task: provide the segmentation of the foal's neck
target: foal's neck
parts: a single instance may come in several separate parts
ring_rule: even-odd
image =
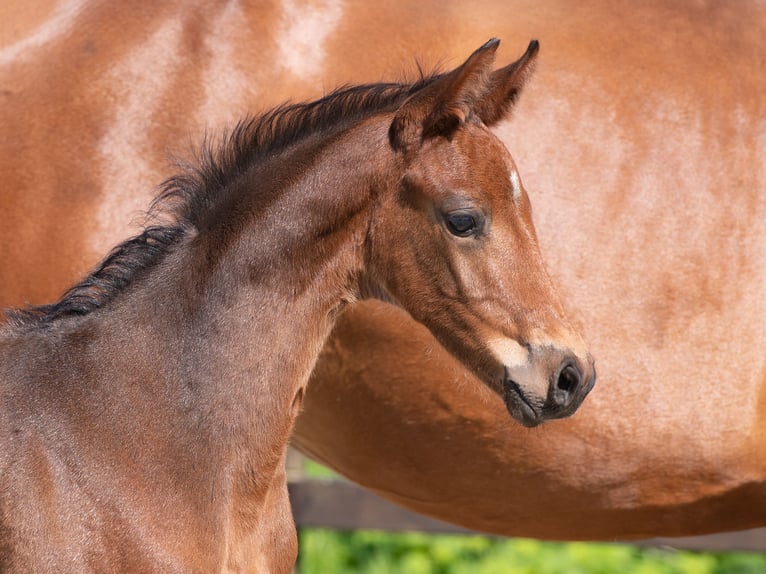
[[[295,146],[276,158],[260,162],[222,192],[197,230],[185,236],[143,287],[135,290],[116,313],[121,325],[147,324],[141,332],[151,331],[152,345],[164,348],[171,364],[161,384],[180,385],[193,390],[196,400],[218,424],[236,428],[245,443],[256,437],[275,437],[275,443],[286,442],[305,385],[335,317],[343,305],[356,297],[364,266],[364,246],[372,209],[373,169],[365,151],[359,151],[361,137],[353,132],[335,137],[332,146],[310,140]],[[216,411],[208,407],[212,403],[229,405]],[[181,372],[180,380],[166,380]]]

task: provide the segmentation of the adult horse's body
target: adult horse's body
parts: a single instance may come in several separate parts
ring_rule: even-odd
[[[766,231],[759,223],[766,214],[765,6],[758,3],[644,3],[624,9],[601,0],[574,7],[568,2],[396,2],[378,5],[326,2],[304,7],[290,1],[274,4],[152,3],[146,6],[88,3],[53,8],[25,2],[1,22],[3,47],[0,56],[0,166],[3,218],[0,228],[0,303],[48,300],[98,260],[96,256],[127,231],[122,216],[140,209],[152,184],[168,176],[168,153],[185,154],[189,141],[206,126],[233,120],[253,103],[274,104],[289,96],[310,97],[337,83],[374,80],[397,72],[418,56],[425,65],[456,58],[487,36],[542,38],[545,57],[513,120],[498,132],[513,150],[533,196],[543,251],[599,362],[600,386],[575,418],[529,431],[507,422],[505,410],[473,385],[453,385],[470,377],[409,318],[382,304],[366,303],[343,316],[320,364],[293,439],[299,446],[358,482],[408,507],[471,527],[504,534],[588,539],[691,534],[766,524],[765,372]]]
[[[519,61],[492,73],[497,41],[493,39],[452,72],[409,84],[381,84],[345,89],[313,103],[285,107],[238,125],[217,151],[207,150],[202,166],[168,182],[158,205],[173,204],[169,222],[155,224],[117,247],[92,274],[53,305],[10,312],[0,342],[0,570],[23,572],[291,571],[296,549],[284,474],[285,449],[318,354],[337,316],[349,301],[380,295],[401,305],[502,397],[512,415],[528,426],[573,413],[595,382],[591,358],[565,320],[538,251],[528,200],[508,151],[487,128],[501,120],[515,101],[537,53],[536,42]]]

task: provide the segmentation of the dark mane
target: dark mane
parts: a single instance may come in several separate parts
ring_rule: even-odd
[[[170,221],[167,225],[147,226],[142,233],[118,245],[89,276],[66,292],[60,301],[52,304],[5,311],[6,316],[14,327],[44,326],[60,318],[84,315],[102,306],[116,296],[139,274],[162,260],[167,252],[189,229],[193,229],[221,191],[242,175],[250,165],[264,157],[277,154],[288,146],[310,135],[349,126],[376,113],[394,110],[408,97],[434,81],[439,76],[431,75],[411,84],[381,83],[341,88],[314,102],[282,105],[260,116],[243,119],[216,146],[207,139],[202,145],[197,164],[183,166],[183,172],[162,184],[160,192],[151,205],[148,216]]]
[[[436,79],[437,75],[430,75],[412,84],[379,83],[341,88],[314,102],[281,105],[260,116],[242,119],[216,146],[207,140],[203,143],[196,165],[184,166],[184,172],[166,181],[153,204],[153,211],[160,205],[174,205],[174,215],[194,227],[222,189],[229,185],[259,159],[271,155],[277,154],[288,146],[310,135],[347,127],[373,114],[395,109],[408,97]]]
[[[167,250],[185,231],[181,226],[155,227],[146,227],[141,234],[124,242],[116,247],[112,251],[89,276],[66,292],[60,301],[52,304],[5,311],[12,325],[17,327],[40,326],[50,323],[61,317],[83,315],[99,307],[112,298],[131,282],[138,273],[160,260]]]

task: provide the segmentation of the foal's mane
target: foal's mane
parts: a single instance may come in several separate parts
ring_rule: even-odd
[[[290,145],[313,134],[339,130],[374,114],[395,109],[408,97],[434,81],[439,75],[421,75],[421,79],[413,83],[380,83],[341,88],[314,102],[281,105],[257,117],[248,117],[242,120],[215,145],[207,138],[202,144],[196,165],[182,165],[182,173],[165,181],[150,207],[147,219],[153,221],[170,221],[164,224],[149,225],[138,235],[120,244],[83,280],[68,290],[57,303],[7,310],[6,316],[12,326],[19,328],[41,328],[61,318],[86,315],[111,300],[143,272],[162,260],[172,247],[191,230],[196,229],[199,221],[223,190],[244,174],[249,167],[263,158],[277,154]]]

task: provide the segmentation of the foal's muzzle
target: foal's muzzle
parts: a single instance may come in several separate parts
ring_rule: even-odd
[[[574,413],[594,386],[596,379],[596,372],[593,358],[589,356],[584,363],[569,356],[554,370],[549,379],[546,398],[533,396],[518,382],[513,379],[509,370],[506,367],[503,385],[503,390],[506,407],[511,415],[524,426],[533,427],[546,421],[568,417]]]

